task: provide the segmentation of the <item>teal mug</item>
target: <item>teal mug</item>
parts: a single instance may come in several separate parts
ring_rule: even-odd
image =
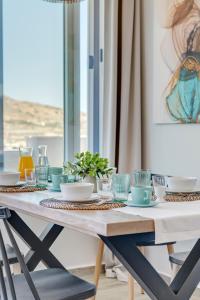
[[[60,184],[63,183],[68,183],[68,176],[66,175],[57,174],[53,174],[51,175],[52,179],[52,190],[56,191],[60,191]]]
[[[149,205],[152,199],[153,188],[150,186],[138,187],[140,186],[134,186],[136,187],[132,187],[131,190],[132,202],[133,202],[138,205]]]

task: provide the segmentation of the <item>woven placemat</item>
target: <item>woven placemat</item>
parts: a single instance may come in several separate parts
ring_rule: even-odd
[[[57,200],[52,198],[50,199],[45,199],[40,202],[41,205],[48,208],[60,209],[67,210],[109,210],[111,209],[124,207],[127,206],[123,203],[114,203],[116,202],[110,203],[106,203],[99,205],[97,204],[99,203],[87,204],[79,205],[67,202],[61,200]]]
[[[200,193],[170,193],[165,196],[165,200],[169,202],[187,202],[196,201],[200,200]]]
[[[0,192],[5,193],[16,193],[29,192],[42,191],[47,189],[43,187],[27,186],[22,186],[20,187],[0,187]]]

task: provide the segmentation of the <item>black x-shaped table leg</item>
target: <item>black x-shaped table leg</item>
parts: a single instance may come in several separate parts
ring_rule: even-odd
[[[155,238],[153,233],[149,233],[145,234],[140,234],[117,236],[111,237],[99,236],[113,253],[121,262],[130,273],[144,289],[151,299],[156,300],[189,300],[192,294],[200,281],[200,240],[198,240],[182,267],[174,279],[170,286],[168,286],[158,273],[138,249],[136,244],[142,244],[142,242],[152,241]]]
[[[15,211],[11,211],[11,216],[8,221],[14,230],[17,234],[27,245],[30,249],[25,258],[26,263],[28,267],[29,271],[33,271],[41,260],[47,267],[61,268],[65,268],[50,251],[49,249],[54,242],[62,231],[63,227],[58,225],[52,224],[47,226],[40,236],[38,238],[36,235],[20,217]]]
[[[156,300],[189,300],[200,280],[200,240],[197,241],[182,267],[174,279],[170,286],[168,286],[158,273],[138,249],[137,246],[155,239],[154,233],[145,233],[143,234],[136,234],[110,237],[100,236],[100,237],[126,268],[144,289],[151,299]],[[11,216],[8,221],[12,227],[22,240],[29,246],[30,250],[25,258],[28,267],[30,271],[34,270],[40,261],[43,261],[47,267],[64,268],[63,266],[49,250],[50,247],[59,235],[63,229],[63,226],[55,225],[48,226],[38,239],[35,234],[19,216],[13,211],[11,211]]]

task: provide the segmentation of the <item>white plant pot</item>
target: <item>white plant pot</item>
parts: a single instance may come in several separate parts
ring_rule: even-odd
[[[86,176],[83,180],[83,182],[90,183],[94,184],[94,188],[93,192],[96,193],[97,193],[97,184],[96,177]]]

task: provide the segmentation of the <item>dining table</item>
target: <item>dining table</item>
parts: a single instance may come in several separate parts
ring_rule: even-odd
[[[200,238],[200,233],[195,244],[182,267],[170,284],[166,283],[158,272],[145,257],[140,251],[137,246],[143,243],[151,242],[152,243],[156,242],[155,221],[153,217],[142,216],[137,210],[134,215],[131,211],[121,209],[85,211],[73,210],[54,209],[41,206],[40,201],[47,198],[47,194],[40,192],[24,193],[4,193],[0,192],[0,206],[9,208],[11,215],[8,221],[14,231],[29,247],[29,251],[25,256],[25,260],[29,270],[33,271],[41,261],[49,268],[65,268],[50,250],[50,248],[65,227],[90,235],[100,238],[125,267],[129,273],[133,276],[151,299],[160,300],[189,300],[200,280]],[[24,214],[46,221],[48,225],[44,229],[38,237],[23,219]]]

